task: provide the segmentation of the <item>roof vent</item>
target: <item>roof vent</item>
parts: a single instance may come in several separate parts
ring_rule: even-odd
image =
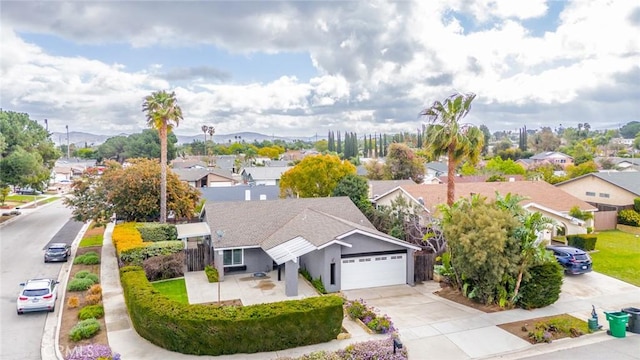
[[[419,203],[423,206],[425,205],[424,203],[424,199],[422,197],[418,197],[418,199],[417,199]]]

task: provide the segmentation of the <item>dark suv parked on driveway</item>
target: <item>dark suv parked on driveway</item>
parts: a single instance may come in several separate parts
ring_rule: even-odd
[[[553,251],[554,255],[558,261],[563,267],[566,273],[577,274],[583,274],[592,271],[592,261],[589,255],[584,251],[575,247],[558,245],[551,245],[546,247],[546,249]]]

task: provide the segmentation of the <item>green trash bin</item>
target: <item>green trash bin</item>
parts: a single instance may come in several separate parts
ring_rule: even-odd
[[[606,318],[609,323],[610,334],[615,337],[620,338],[624,338],[626,335],[626,324],[628,323],[630,315],[624,312],[605,312]]]

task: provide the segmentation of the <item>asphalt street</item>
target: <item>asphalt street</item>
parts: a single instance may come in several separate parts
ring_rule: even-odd
[[[46,245],[51,242],[72,242],[84,224],[71,220],[71,210],[65,207],[60,200],[46,205],[41,206],[37,209],[21,209],[22,214],[6,223],[0,226],[1,269],[0,284],[0,334],[1,340],[0,359],[40,359],[41,349],[41,342],[47,312],[29,313],[18,316],[16,312],[16,300],[21,288],[19,284],[31,278],[48,277],[57,279],[62,265],[58,263],[44,263],[43,256]],[[59,299],[56,306],[60,306]]]

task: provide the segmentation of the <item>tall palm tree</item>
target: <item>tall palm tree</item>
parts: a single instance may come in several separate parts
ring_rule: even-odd
[[[207,131],[210,136],[210,140],[211,140],[214,148],[215,150],[215,143],[213,141],[213,136],[215,133],[215,127],[209,125]]]
[[[165,224],[167,212],[167,138],[168,132],[172,131],[173,127],[179,125],[179,121],[183,119],[181,108],[177,104],[177,100],[174,92],[169,93],[163,90],[153,93],[145,98],[142,107],[142,111],[146,112],[147,124],[151,127],[157,129],[159,133],[161,152],[160,160],[161,164],[160,215],[160,222]]]
[[[467,159],[473,163],[478,162],[484,143],[484,134],[479,128],[468,124],[461,124],[460,121],[470,112],[471,102],[475,99],[476,95],[472,93],[463,94],[459,93],[454,93],[444,100],[444,102],[436,101],[429,107],[420,111],[420,116],[426,116],[429,122],[427,129],[426,148],[436,157],[446,154],[448,159],[447,192],[447,205],[453,205],[455,197],[455,171],[457,167],[463,160]]]

